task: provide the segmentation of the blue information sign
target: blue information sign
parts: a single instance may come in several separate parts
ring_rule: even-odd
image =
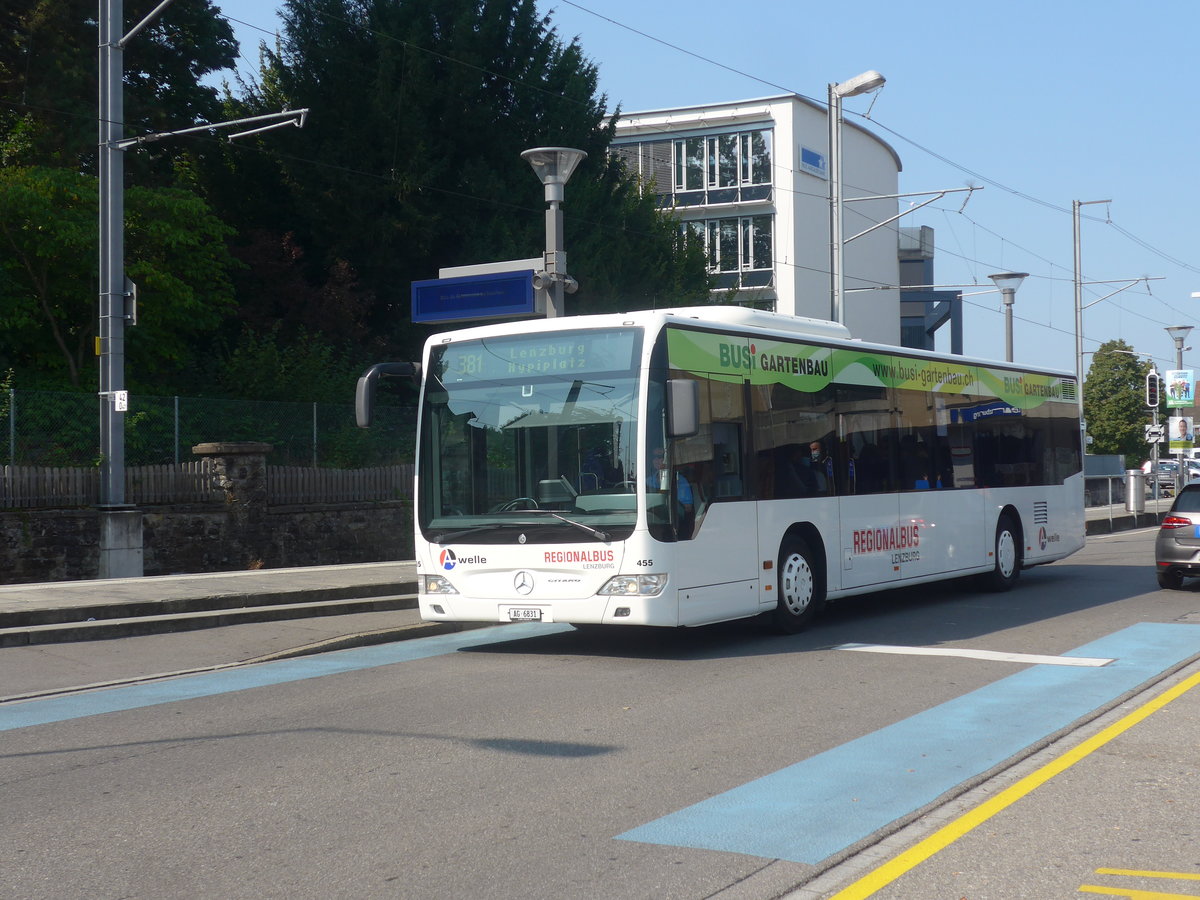
[[[413,282],[411,290],[412,304],[412,322],[427,323],[483,319],[529,317],[539,315],[536,308],[532,269],[507,272],[436,279]]]

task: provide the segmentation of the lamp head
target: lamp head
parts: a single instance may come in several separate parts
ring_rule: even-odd
[[[874,70],[869,70],[844,81],[833,85],[831,89],[837,96],[842,98],[855,96],[877,90],[885,84],[886,80],[882,74]]]
[[[1172,339],[1176,342],[1177,346],[1181,346],[1194,326],[1169,326],[1164,330],[1167,330]]]
[[[1006,272],[1008,273],[998,273],[990,275],[989,278],[995,283],[996,287],[1002,291],[1010,290],[1015,292],[1025,278],[1028,277],[1028,273]]]
[[[581,150],[562,147],[543,147],[525,150],[520,155],[528,162],[544,185],[567,183],[578,164],[587,157],[587,153]]]

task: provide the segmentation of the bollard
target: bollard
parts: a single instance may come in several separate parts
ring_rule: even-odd
[[[1126,492],[1125,507],[1127,512],[1138,514],[1145,512],[1146,499],[1145,474],[1141,469],[1128,469],[1126,473]]]

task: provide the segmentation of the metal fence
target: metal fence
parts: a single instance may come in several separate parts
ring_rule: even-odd
[[[268,466],[266,472],[266,502],[270,505],[375,502],[413,499],[413,464],[351,469]],[[84,507],[97,504],[99,495],[99,470],[95,467],[0,466],[0,509],[40,509]],[[182,463],[126,467],[125,472],[125,496],[130,503],[141,507],[201,503],[224,503],[226,495],[219,482],[211,458]]]
[[[269,443],[274,448],[267,460],[271,465],[352,468],[400,464],[413,461],[416,411],[410,407],[376,406],[373,427],[361,430],[355,425],[353,405],[154,396],[131,394],[125,420],[125,464],[132,466],[175,464],[192,461],[191,447],[206,442],[252,441]],[[87,466],[99,463],[99,398],[94,394],[10,389],[0,393],[0,465],[47,466]]]

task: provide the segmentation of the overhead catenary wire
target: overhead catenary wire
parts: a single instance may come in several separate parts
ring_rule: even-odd
[[[1051,202],[1015,188],[968,167],[936,151],[869,116],[861,116],[868,119],[876,127],[939,161],[1000,190],[1026,201],[1063,214],[1071,214],[1072,210],[1060,204]],[[787,90],[787,88],[732,66],[719,62],[656,37],[571,0],[561,0],[567,5],[666,47],[672,48],[692,57],[772,88]],[[1157,256],[1188,271],[1200,272],[1200,267],[1188,263],[1169,254],[1108,219],[1083,216],[1090,220],[1107,224],[1120,234]],[[1195,315],[1181,312],[1168,305],[1174,311],[1192,321],[1198,320]],[[799,92],[788,91],[816,103],[820,102]],[[859,115],[848,110],[848,115]]]

